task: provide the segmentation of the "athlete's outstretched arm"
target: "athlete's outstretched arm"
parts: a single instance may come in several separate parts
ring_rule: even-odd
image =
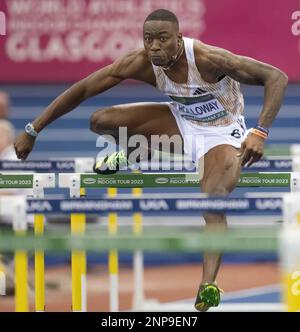
[[[217,74],[221,76],[225,74],[242,83],[254,85],[264,85],[264,99],[263,108],[259,116],[258,124],[266,129],[270,128],[281,106],[284,96],[288,81],[287,75],[277,68],[270,65],[255,60],[251,58],[237,55],[225,50],[216,48],[211,48],[207,55],[208,60],[215,69]],[[264,144],[264,140],[256,135],[249,135],[242,147],[242,165],[248,164],[248,166],[260,159],[263,154]]]
[[[138,78],[136,74],[140,66],[139,51],[134,51],[118,59],[114,63],[99,70],[87,77],[76,83],[63,93],[56,98],[33,122],[33,127],[38,133],[48,125],[60,117],[71,111],[88,98],[101,93],[111,88],[127,78]],[[35,137],[30,136],[23,131],[16,140],[15,145],[16,154],[18,158],[23,160],[27,158],[33,147],[35,141]]]
[[[270,127],[280,108],[283,100],[285,91],[288,81],[287,75],[277,68],[265,63],[263,63],[248,57],[240,56],[234,54],[228,51],[216,48],[211,50],[208,54],[209,59],[216,68],[217,71],[224,75],[225,74],[242,83],[254,85],[263,85],[265,90],[263,108],[259,118],[259,125],[266,128]]]

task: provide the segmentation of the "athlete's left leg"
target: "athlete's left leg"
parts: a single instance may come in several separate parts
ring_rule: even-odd
[[[201,183],[201,187],[203,192],[213,195],[217,195],[226,196],[230,194],[235,187],[239,178],[241,166],[240,159],[237,155],[239,150],[229,145],[219,145],[210,150],[204,157],[204,174]],[[222,253],[217,253],[205,252],[203,255],[203,272],[201,285],[206,284],[214,284],[216,280],[217,275],[220,265]],[[206,224],[206,230],[215,231],[213,230],[219,231],[227,228],[227,222],[225,214],[205,213],[204,217]]]

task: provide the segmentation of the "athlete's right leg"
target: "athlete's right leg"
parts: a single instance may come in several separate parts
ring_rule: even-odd
[[[182,138],[175,119],[167,104],[161,103],[134,103],[129,104],[117,105],[102,109],[92,114],[90,122],[90,127],[92,131],[100,135],[110,135],[115,139],[116,143],[122,145],[123,141],[119,138],[119,127],[126,127],[127,131],[128,139],[134,135],[143,135],[146,139],[148,143],[147,146],[143,146],[144,152],[142,159],[148,157],[149,153],[151,154],[150,148],[151,138],[154,135],[160,136],[165,134],[168,139],[175,138],[182,141],[177,144],[170,145],[171,153],[181,153],[184,151],[178,151],[178,147],[183,147]],[[126,145],[126,149],[129,155],[133,148],[129,149]],[[159,148],[163,151],[163,145]],[[176,146],[176,151],[174,151],[174,146]]]

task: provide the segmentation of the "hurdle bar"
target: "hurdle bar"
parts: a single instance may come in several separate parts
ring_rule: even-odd
[[[231,229],[221,232],[201,232],[197,233],[194,231],[175,233],[176,232],[147,231],[138,236],[134,236],[132,233],[111,235],[107,234],[79,235],[74,235],[58,233],[46,234],[42,237],[37,237],[33,235],[26,235],[22,239],[15,235],[10,233],[0,234],[0,250],[5,250],[8,252],[12,252],[16,250],[24,250],[31,252],[38,250],[43,250],[54,253],[58,253],[63,251],[82,250],[89,252],[107,252],[108,250],[115,249],[125,252],[132,252],[138,250],[157,252],[165,251],[170,252],[178,251],[189,252],[203,251],[206,250],[220,252],[262,252],[269,253],[277,251],[280,230],[259,227],[248,229],[239,228]]]
[[[25,171],[41,173],[74,173],[72,172],[85,173],[92,172],[95,159],[91,158],[77,157],[79,158],[67,159],[55,159],[43,160],[21,161],[4,160],[0,161],[0,172],[10,172]],[[246,172],[272,171],[277,172],[292,172],[290,171],[299,172],[300,170],[300,153],[291,157],[282,158],[274,157],[276,158],[270,157],[259,161],[253,164],[249,167],[242,169]],[[164,163],[163,162],[155,164],[154,170],[159,170]],[[178,163],[174,165],[174,170],[181,170],[182,163]],[[194,173],[197,169],[190,166],[189,170]],[[163,168],[161,172],[164,172]]]
[[[65,159],[57,159],[41,160],[23,161],[1,160],[0,163],[0,172],[23,172],[27,171],[33,173],[64,173],[77,172],[81,173],[92,172],[95,159],[88,157],[77,157],[79,158]]]
[[[244,172],[259,172],[263,171],[274,172],[292,172],[290,171],[299,172],[300,170],[300,154],[290,157],[269,157],[265,159],[262,159],[249,166],[242,167]],[[146,163],[141,162],[140,166],[141,170],[147,172],[147,171],[154,172],[160,171],[161,172],[169,172],[173,170],[183,172],[197,172],[194,162],[187,165],[181,161],[173,161],[164,163],[164,161],[158,162],[151,161],[151,167],[149,171],[149,162],[144,162]]]
[[[200,180],[198,173],[119,173],[112,175],[106,175],[75,173],[67,174],[59,174],[59,187],[64,188],[70,188],[70,197],[78,197],[77,187],[86,188],[142,188],[165,187],[199,187]],[[277,173],[269,172],[260,172],[256,173],[242,173],[239,180],[237,187],[271,187],[275,188],[283,187],[288,188],[292,191],[300,191],[300,172],[281,172]]]
[[[258,212],[263,215],[271,212],[282,213],[282,196],[267,198],[261,197],[257,198],[253,197],[233,198],[200,198],[195,195],[195,198],[145,198],[141,197],[137,198],[115,198],[105,199],[94,198],[90,199],[86,198],[80,199],[46,199],[42,200],[32,199],[27,199],[27,212],[30,214],[41,213],[45,215],[59,213],[67,215],[73,213],[92,215],[108,215],[112,213],[131,215],[134,213],[141,213],[152,216],[159,215],[163,212],[176,212],[176,214],[196,213],[210,211],[229,213],[234,213],[241,212],[244,216],[248,212]]]

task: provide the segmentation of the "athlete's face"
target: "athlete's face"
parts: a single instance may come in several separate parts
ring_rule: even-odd
[[[175,23],[166,21],[147,21],[144,25],[143,33],[144,41],[144,46],[150,60],[154,65],[159,66],[165,66],[172,60],[172,56],[175,56],[182,39],[182,35],[183,34],[179,33],[178,27]]]

